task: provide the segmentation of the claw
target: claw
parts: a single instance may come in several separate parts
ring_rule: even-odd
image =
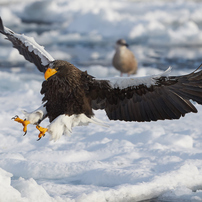
[[[10,120],[15,119],[19,117],[17,114],[16,116],[11,118],[12,119]]]
[[[27,130],[26,130],[23,136],[25,136],[27,134]]]
[[[11,119],[15,119],[13,120],[20,123],[23,125],[23,131],[25,132],[24,135],[26,135],[27,131],[27,125],[30,124],[30,121],[25,119],[24,120],[19,118],[17,114],[16,116]]]
[[[44,138],[45,134],[48,130],[47,128],[44,128],[38,125],[36,127],[40,132],[38,136],[40,138],[36,141],[39,141],[43,136]]]

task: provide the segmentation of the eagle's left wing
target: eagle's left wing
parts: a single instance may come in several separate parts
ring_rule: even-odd
[[[144,77],[131,77],[125,78],[117,77],[107,80],[103,80],[95,79],[94,89],[92,88],[91,92],[93,100],[92,101],[92,107],[95,109],[104,109],[111,120],[115,120],[136,121],[140,122],[149,121],[154,121],[168,119],[177,119],[189,112],[197,112],[197,110],[190,101],[191,100],[195,101],[200,104],[202,104],[202,70],[198,71],[201,66],[198,69],[190,74],[181,76],[167,76],[166,73],[171,69],[169,69],[164,73],[160,75]]]
[[[45,72],[50,62],[54,61],[54,59],[44,48],[44,47],[39,45],[34,39],[34,38],[26,36],[23,34],[19,34],[15,33],[11,30],[3,25],[2,19],[0,17],[0,33],[4,34],[6,36],[8,40],[12,42],[14,48],[18,49],[19,53],[24,56],[24,58],[30,62],[35,64],[40,72]]]

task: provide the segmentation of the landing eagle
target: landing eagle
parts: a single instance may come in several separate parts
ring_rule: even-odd
[[[24,56],[26,60],[35,64],[39,71],[44,73],[45,80],[42,84],[41,93],[44,97],[42,106],[30,113],[25,112],[25,119],[20,119],[18,116],[14,117],[14,121],[20,122],[24,126],[23,130],[26,134],[28,124],[36,124],[37,129],[40,131],[39,136],[39,140],[47,132],[50,134],[52,139],[56,140],[60,138],[63,134],[71,132],[73,126],[84,125],[88,123],[104,124],[94,117],[93,110],[104,109],[108,117],[111,120],[138,121],[138,122],[153,121],[169,119],[178,119],[187,113],[192,112],[196,113],[198,111],[190,101],[190,99],[202,105],[202,72],[199,67],[193,72],[189,74],[181,76],[168,76],[169,69],[165,72],[159,75],[144,77],[131,77],[123,78],[117,77],[109,79],[98,79],[80,70],[70,63],[62,60],[55,60],[43,47],[36,43],[34,39],[23,34],[18,34],[3,26],[2,21],[0,17],[0,31],[8,40],[12,42],[14,48],[18,49],[19,53]],[[39,127],[39,124],[48,116],[50,123],[46,128]]]

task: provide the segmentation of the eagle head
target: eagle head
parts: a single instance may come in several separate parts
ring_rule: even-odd
[[[67,69],[71,64],[69,62],[61,60],[54,60],[56,61],[51,62],[48,67],[48,68],[45,73],[44,76],[46,80],[50,77],[57,73],[58,74],[64,75],[65,71],[67,71]]]

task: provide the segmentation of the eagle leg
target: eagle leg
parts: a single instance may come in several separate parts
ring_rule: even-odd
[[[45,136],[45,133],[49,130],[46,128],[44,128],[38,125],[36,127],[40,132],[38,136],[39,138],[37,141],[41,139],[41,138]]]
[[[30,124],[30,121],[25,119],[24,120],[18,117],[18,115],[17,115],[11,119],[15,119],[13,120],[20,123],[23,125],[23,131],[25,132],[24,135],[25,136],[27,132],[27,125]]]

